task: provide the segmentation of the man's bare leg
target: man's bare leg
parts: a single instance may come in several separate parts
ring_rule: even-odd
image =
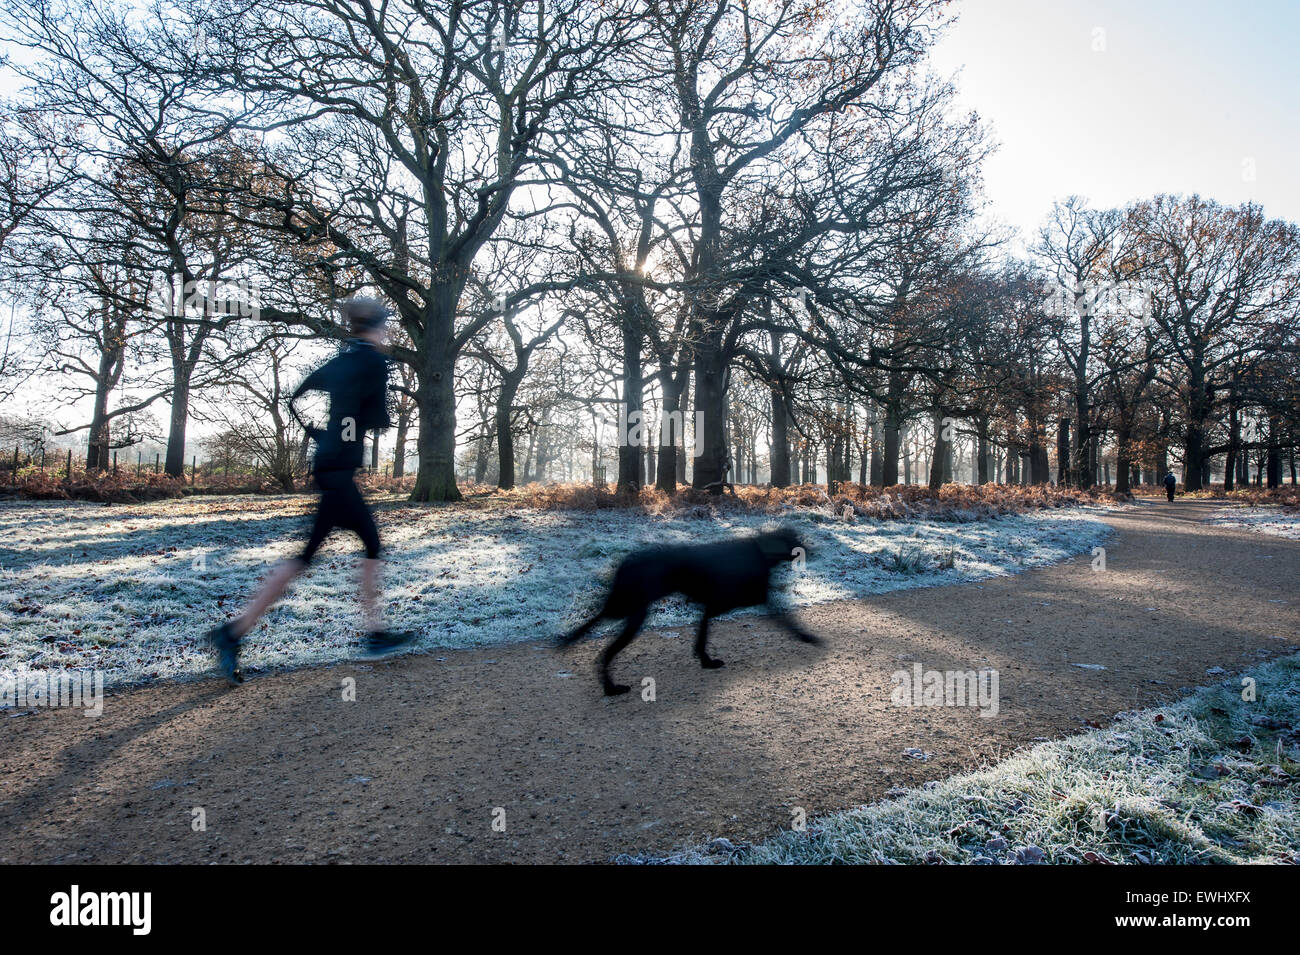
[[[361,582],[360,593],[364,629],[371,634],[382,630],[382,620],[379,611],[379,575],[381,567],[381,560],[377,558],[363,558],[360,573]]]
[[[230,622],[230,629],[233,636],[240,639],[255,626],[258,621],[285,591],[290,583],[305,570],[306,564],[298,558],[291,558],[282,562],[277,566],[239,616]]]
[[[380,610],[380,574],[383,560],[377,558],[364,558],[361,565],[359,594],[362,604],[363,626],[368,635],[364,644],[371,655],[382,656],[402,649],[416,640],[417,634],[409,631],[391,631],[384,629],[382,614]]]
[[[306,569],[306,563],[297,557],[280,563],[267,578],[239,616],[224,623],[205,634],[207,640],[217,650],[217,668],[231,684],[243,683],[243,675],[238,664],[239,651],[241,638],[248,633],[274,602],[280,597],[291,582]]]

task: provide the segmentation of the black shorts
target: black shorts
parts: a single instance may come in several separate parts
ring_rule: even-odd
[[[377,529],[372,516],[355,484],[352,470],[327,470],[314,473],[315,480],[322,492],[310,537],[299,558],[305,564],[309,564],[329,533],[336,527],[356,532],[362,540],[367,558],[378,558],[380,545]]]

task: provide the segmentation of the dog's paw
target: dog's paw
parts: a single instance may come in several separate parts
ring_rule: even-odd
[[[608,683],[604,687],[604,692],[606,696],[615,696],[625,694],[632,688],[628,685]]]
[[[702,667],[706,669],[715,669],[722,668],[725,664],[723,660],[716,658],[704,658],[700,661]]]

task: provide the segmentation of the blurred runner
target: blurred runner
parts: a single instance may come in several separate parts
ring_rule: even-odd
[[[233,685],[244,681],[237,661],[241,640],[298,575],[305,571],[328,534],[336,527],[352,531],[360,537],[366,553],[361,565],[359,595],[362,605],[368,652],[381,655],[411,643],[414,633],[384,631],[379,611],[380,542],[375,522],[352,477],[363,461],[363,440],[365,433],[391,427],[387,406],[387,360],[381,350],[389,311],[378,299],[358,297],[343,303],[342,312],[352,335],[339,354],[308,376],[289,400],[290,411],[317,446],[312,475],[322,494],[310,536],[301,553],[279,564],[241,614],[208,632],[207,637],[218,654],[217,668]],[[329,421],[323,429],[304,422],[294,404],[307,391],[321,391],[329,395]]]

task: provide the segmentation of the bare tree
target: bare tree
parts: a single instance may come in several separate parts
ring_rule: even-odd
[[[1118,246],[1124,238],[1122,213],[1115,210],[1092,210],[1081,197],[1073,196],[1054,204],[1046,224],[1040,230],[1035,253],[1053,279],[1055,298],[1067,306],[1058,310],[1055,343],[1072,377],[1076,436],[1072,471],[1074,482],[1084,489],[1092,485],[1095,476],[1091,461],[1093,450],[1090,415],[1096,375],[1090,364],[1094,340],[1094,313],[1118,276],[1115,263],[1125,254]]]
[[[1159,196],[1135,205],[1130,212],[1128,226],[1134,233],[1135,251],[1129,264],[1130,272],[1149,286],[1153,321],[1164,336],[1171,360],[1160,373],[1168,386],[1180,396],[1184,458],[1184,486],[1192,492],[1205,486],[1209,458],[1226,450],[1226,443],[1215,445],[1210,434],[1212,416],[1222,402],[1234,363],[1265,345],[1275,332],[1271,320],[1294,313],[1300,292],[1300,229],[1294,224],[1266,218],[1259,206],[1251,203],[1232,208],[1198,197]]]
[[[412,346],[394,348],[394,357],[416,369],[420,465],[413,500],[458,499],[455,469],[455,362],[493,316],[479,314],[461,323],[460,302],[477,256],[499,227],[536,163],[538,142],[569,105],[604,89],[604,64],[621,45],[628,20],[620,2],[594,8],[577,0],[556,3],[458,0],[435,8],[414,0],[374,5],[315,0],[250,5],[232,0],[215,4],[215,25],[225,57],[223,72],[238,90],[271,96],[277,104],[262,126],[279,131],[263,160],[275,173],[271,189],[257,183],[243,195],[247,220],[291,235],[315,249],[324,265],[355,265],[394,305]],[[537,291],[509,289],[512,306]]]

